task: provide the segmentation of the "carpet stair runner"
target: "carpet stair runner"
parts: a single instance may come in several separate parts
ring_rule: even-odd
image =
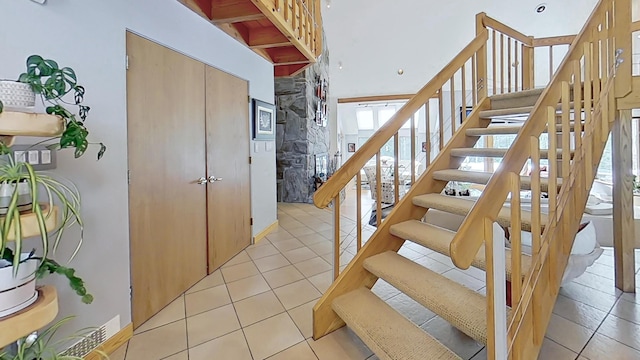
[[[444,276],[434,272],[392,251],[386,251],[364,260],[363,267],[373,275],[385,281],[438,315],[463,332],[480,343],[487,344],[486,297]],[[458,359],[458,356],[416,325],[397,312],[367,288],[360,288],[336,298],[332,303],[332,308],[340,317],[375,353],[381,359]],[[391,225],[389,232],[397,237],[408,240],[449,257],[449,246],[456,232],[417,220],[410,220]],[[481,112],[481,117],[489,119],[502,116],[525,115],[531,111],[542,89],[537,89],[495,96],[491,98],[492,109]],[[458,215],[466,216],[476,202],[462,197],[449,196],[437,193],[430,193],[412,197],[413,205]],[[448,169],[435,172],[432,180],[478,184],[487,184],[492,173],[455,169]],[[451,150],[451,157],[465,157],[469,156],[499,158],[504,156],[508,149],[482,148],[459,148]],[[465,134],[471,137],[501,134],[517,134],[520,125],[493,125],[483,128],[468,129]],[[503,227],[510,227],[510,207],[503,207],[495,221]],[[475,257],[472,265],[480,269],[486,269],[484,245]],[[522,230],[531,231],[531,212],[521,211]],[[506,279],[511,280],[511,250],[506,250]],[[531,266],[531,257],[521,253],[523,275]],[[521,185],[524,190],[531,189],[531,177],[521,176]],[[548,189],[548,179],[542,178],[541,183],[542,192]],[[548,151],[541,150],[541,158],[548,158]],[[543,213],[540,220],[543,226],[548,222]],[[558,187],[562,186],[562,180],[558,179]],[[555,157],[562,158],[559,151]]]

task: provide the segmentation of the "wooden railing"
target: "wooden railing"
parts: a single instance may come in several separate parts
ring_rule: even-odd
[[[504,358],[507,353],[514,358],[537,352],[540,348],[562,277],[594,176],[615,115],[615,97],[624,95],[630,90],[631,66],[629,0],[602,0],[570,47],[569,51],[503,160],[500,168],[494,173],[476,204],[461,225],[450,246],[453,263],[460,268],[468,268],[484,242],[487,260],[488,334],[488,358]],[[521,229],[520,172],[527,163],[532,170],[531,234],[532,238],[532,264],[529,270],[522,269],[519,256],[512,256],[512,310],[508,318],[505,301],[504,244],[493,242],[493,224],[507,197],[511,193],[512,229]],[[541,140],[545,134],[548,140],[548,210],[543,214],[541,183]],[[521,246],[520,231],[511,231],[512,253],[519,253]],[[478,229],[484,229],[484,237],[476,236]],[[559,187],[557,178],[563,178]]]
[[[488,94],[493,95],[543,87],[548,84],[559,64],[559,60],[563,59],[576,35],[569,35],[540,38],[528,36],[488,16],[484,13],[479,13],[476,20],[478,31],[489,30],[489,40],[487,47],[487,64]],[[547,75],[542,70],[547,66],[548,81],[535,80],[536,73]],[[545,56],[548,60],[536,61],[536,53],[538,57]]]
[[[314,196],[314,204],[323,209],[331,204],[334,212],[334,277],[338,276],[341,265],[341,254],[344,259],[345,238],[355,235],[357,252],[373,230],[367,228],[363,238],[362,214],[372,210],[376,212],[376,224],[379,229],[382,222],[381,212],[387,204],[399,202],[408,186],[419,181],[416,167],[418,150],[417,149],[416,123],[418,115],[424,121],[426,132],[423,157],[419,159],[427,167],[456,131],[466,121],[468,112],[472,110],[479,101],[481,88],[476,70],[478,53],[484,46],[487,40],[487,31],[480,34],[393,116],[341,167],[335,172],[327,182],[318,189]],[[342,223],[340,193],[355,179],[356,188],[356,213],[353,226],[348,226],[348,230],[356,233],[343,234],[345,227]],[[411,153],[406,166],[401,173],[399,161],[399,132],[406,122],[410,122]],[[369,183],[371,196],[375,201],[371,209],[362,209],[362,185],[365,180]],[[383,164],[381,149],[392,139],[393,143],[394,161],[390,164]],[[369,174],[364,180],[360,170]],[[344,264],[351,259],[346,258]]]
[[[297,42],[305,47],[313,54],[313,58],[317,58],[322,52],[323,44],[323,28],[321,12],[321,0],[254,0],[259,7],[265,7],[270,10],[275,24],[280,27],[283,32],[293,35],[292,42]]]

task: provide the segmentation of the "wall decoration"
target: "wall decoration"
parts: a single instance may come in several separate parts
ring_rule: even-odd
[[[422,142],[421,147],[421,151],[423,152],[427,152],[427,144],[426,142]]]
[[[347,143],[348,147],[347,151],[350,153],[354,153],[356,150],[356,144],[354,143]]]
[[[315,97],[318,98],[317,102],[315,120],[318,126],[327,127],[327,117],[328,109],[327,100],[328,82],[319,75],[316,78],[315,93]]]
[[[255,99],[254,98],[252,103],[253,107],[253,136],[254,140],[275,140],[275,106],[271,104]]]

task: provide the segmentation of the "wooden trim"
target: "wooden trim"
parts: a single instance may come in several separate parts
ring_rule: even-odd
[[[507,25],[492,18],[483,13],[482,19],[482,23],[486,29],[486,27],[491,28],[512,38],[527,45],[531,46],[532,44],[530,37],[512,28]]]
[[[84,360],[102,360],[103,356],[98,352],[103,352],[108,355],[112,354],[114,352],[132,338],[133,334],[133,325],[134,324],[130,323],[113,336],[106,341],[97,348],[88,354],[84,356]]]
[[[633,32],[640,31],[640,21],[634,21],[633,23],[632,21],[630,28],[631,32]]]
[[[369,102],[388,101],[405,100],[409,100],[416,95],[414,94],[397,94],[393,95],[383,95],[365,96],[359,97],[341,98],[337,99],[339,104],[344,103],[358,103]]]
[[[633,76],[631,81],[632,87],[632,91],[624,97],[617,99],[617,110],[628,110],[633,109],[640,108],[640,76]]]
[[[253,244],[256,244],[266,237],[267,235],[276,229],[279,225],[279,221],[277,220],[271,224],[254,236],[253,240]]]
[[[540,38],[534,38],[532,41],[533,47],[553,46],[560,45],[570,45],[573,41],[577,35],[563,35],[565,36],[560,36]]]
[[[465,63],[484,45],[488,38],[488,32],[484,31],[473,40],[410,100],[384,125],[368,140],[367,146],[363,147],[351,157],[347,161],[344,165],[337,170],[328,182],[318,189],[314,195],[314,202],[317,207],[325,209],[331,201],[344,187],[364,166],[393,135],[400,130],[404,123],[420,109],[442,86]]]

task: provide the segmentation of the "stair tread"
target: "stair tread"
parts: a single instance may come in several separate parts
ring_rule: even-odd
[[[332,308],[378,357],[383,360],[402,359],[413,360],[436,359],[462,359],[437,340],[397,312],[369,290],[363,287],[333,299]]]
[[[533,96],[537,96],[541,95],[545,88],[540,88],[538,89],[533,89],[523,90],[515,92],[500,94],[496,94],[489,97],[493,101],[497,100],[502,101],[507,100],[515,98]]]
[[[416,220],[411,220],[395,224],[390,227],[390,232],[395,236],[408,240],[444,255],[450,256],[450,244],[455,234],[453,231]],[[472,262],[472,266],[486,271],[486,261],[484,245],[482,245],[478,253]],[[511,279],[512,266],[511,259],[511,250],[506,248],[506,266],[507,280]],[[522,268],[522,273],[525,274],[530,268],[532,258],[528,255],[522,254],[521,258]]]
[[[489,172],[471,171],[456,169],[437,170],[433,174],[433,179],[444,181],[451,181],[466,182],[478,184],[487,184],[493,173]],[[521,176],[521,189],[526,190],[531,190],[531,176]],[[548,178],[541,177],[540,179],[541,191],[547,191],[549,180]],[[562,178],[557,178],[557,185],[558,189],[562,184]]]
[[[433,193],[431,194],[427,194],[414,196],[412,200],[414,205],[426,208],[435,209],[459,215],[466,216],[469,212],[475,203],[475,201],[452,196],[443,195],[441,194]],[[510,218],[511,208],[504,206],[500,211],[496,220],[500,225],[505,227],[510,226]],[[521,210],[521,220],[522,230],[529,231],[531,230],[531,211]],[[547,223],[547,214],[540,214],[541,218],[541,224],[543,225]]]
[[[488,110],[480,111],[479,118],[490,118],[502,116],[516,115],[520,115],[529,114],[534,108],[534,106],[526,106],[522,107],[517,107],[501,109],[493,110]]]
[[[483,157],[504,157],[509,149],[507,148],[455,148],[450,151],[451,156],[456,157],[466,157],[470,156]],[[546,149],[540,149],[540,157],[543,159],[547,159],[550,152]],[[558,159],[562,157],[562,150],[559,149],[555,152]],[[569,152],[573,158],[574,151],[573,149]]]
[[[368,258],[364,262],[364,266],[367,270],[390,284],[441,317],[455,327],[481,343],[486,344],[487,340],[486,311],[486,297],[458,283],[428,269],[391,251],[388,251]]]
[[[479,128],[471,128],[466,130],[466,135],[469,136],[498,135],[508,135],[517,134],[522,127],[522,125],[494,125],[489,127]],[[558,132],[562,132],[562,124],[558,124],[556,128]],[[569,127],[574,128],[574,122],[571,122]],[[546,134],[546,128],[544,132]]]

